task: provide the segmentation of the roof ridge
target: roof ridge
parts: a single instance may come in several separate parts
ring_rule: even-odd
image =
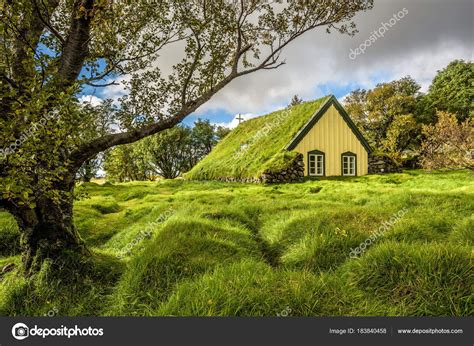
[[[311,100],[303,101],[302,103],[291,106],[292,107],[287,106],[287,107],[272,111],[268,113],[257,116],[244,121],[244,122],[240,123],[243,124],[247,123],[256,119],[260,119],[274,114],[275,113],[282,112],[280,111],[290,110],[295,107],[306,105],[311,103],[315,103],[322,100],[323,99],[333,96],[334,95],[330,94],[325,96]]]

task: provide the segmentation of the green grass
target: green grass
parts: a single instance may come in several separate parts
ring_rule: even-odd
[[[20,275],[19,234],[11,216],[0,212],[0,269],[13,262],[17,269],[0,275],[0,315],[21,315],[42,316],[52,311],[59,315],[140,316],[276,316],[283,313],[295,316],[374,315],[397,316],[466,316],[474,314],[474,262],[474,182],[472,173],[465,171],[425,173],[421,171],[408,171],[399,174],[323,179],[294,184],[264,185],[214,182],[172,181],[98,185],[86,184],[85,189],[90,197],[75,203],[75,222],[79,232],[93,253],[93,261],[77,263],[74,267],[55,274],[46,263],[38,275],[25,279]],[[381,235],[357,258],[350,258],[350,252],[401,209],[408,211]]]
[[[289,109],[285,109],[246,121],[240,125],[227,136],[213,149],[211,153],[196,165],[191,171],[186,174],[186,178],[192,180],[206,180],[226,177],[247,178],[258,178],[267,169],[278,171],[286,167],[297,153],[291,152],[284,152],[283,149],[325,101],[327,96],[317,100],[297,105]],[[247,145],[242,151],[242,145]],[[266,135],[271,131],[271,136]]]

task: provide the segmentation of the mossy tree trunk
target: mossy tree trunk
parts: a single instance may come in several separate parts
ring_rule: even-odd
[[[36,206],[33,208],[27,206],[19,207],[11,207],[7,209],[14,217],[18,224],[21,234],[22,260],[25,273],[29,275],[36,273],[41,267],[45,260],[51,260],[53,264],[60,262],[63,264],[70,258],[67,254],[77,257],[85,257],[90,254],[83,241],[80,237],[73,223],[73,199],[71,191],[68,192],[69,197],[60,201],[45,197],[40,197],[36,199]]]

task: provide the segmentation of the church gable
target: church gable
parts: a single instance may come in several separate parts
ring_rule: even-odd
[[[368,153],[372,150],[363,136],[353,123],[342,107],[333,96],[311,117],[311,118],[292,140],[287,146],[287,150],[291,150],[300,153],[304,156],[305,168],[305,176],[351,176],[364,175],[368,173]]]
[[[333,94],[327,100],[320,108],[311,118],[301,129],[294,138],[290,141],[286,147],[287,150],[293,150],[298,144],[318,122],[327,112],[331,106],[335,108],[339,114],[346,124],[351,130],[356,137],[364,147],[368,154],[372,152],[370,146],[360,131],[353,122],[350,117],[339,102],[337,100]]]

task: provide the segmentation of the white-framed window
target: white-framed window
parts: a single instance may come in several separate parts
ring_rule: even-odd
[[[324,164],[325,166],[324,157],[324,153],[320,152],[311,152],[313,153],[308,153],[308,174],[311,176],[324,176]]]
[[[346,153],[342,154],[342,175],[345,176],[355,176],[357,175],[356,170],[357,158],[355,154],[351,153]]]

